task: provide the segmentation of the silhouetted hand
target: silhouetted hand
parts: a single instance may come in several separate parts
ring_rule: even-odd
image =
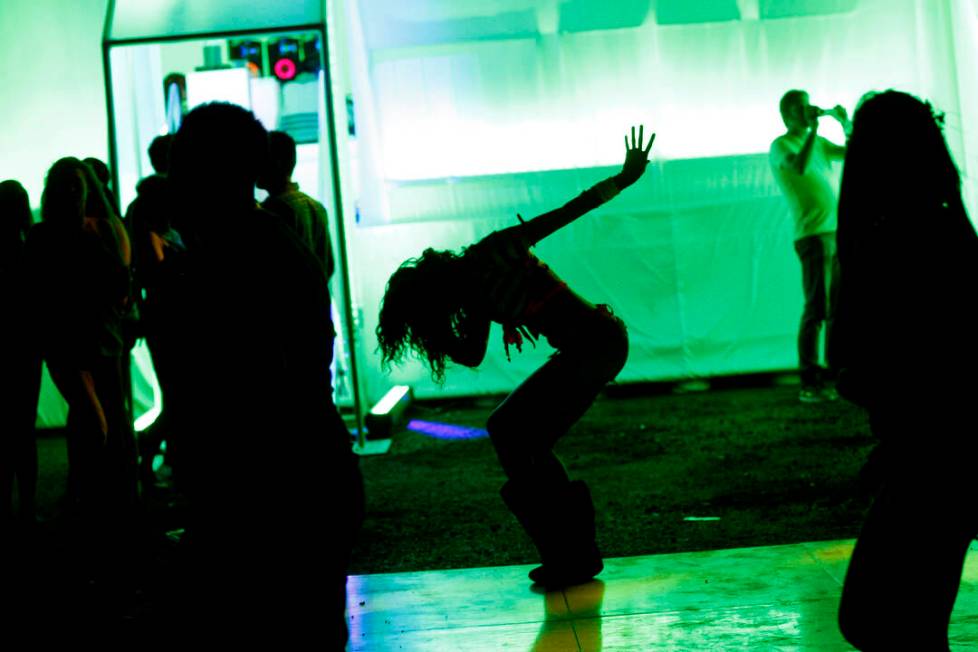
[[[848,115],[846,109],[841,105],[837,105],[827,112],[828,115],[830,115],[838,121],[843,124],[848,123]]]
[[[647,167],[649,154],[655,138],[655,133],[651,134],[646,147],[643,148],[643,137],[644,125],[640,125],[637,140],[634,125],[631,129],[631,143],[627,134],[625,138],[626,156],[621,172],[615,177],[620,190],[632,184],[640,178]]]
[[[101,437],[101,444],[104,445],[108,442],[108,424],[106,415],[100,401],[97,396],[94,379],[90,371],[81,370],[80,375],[84,399],[99,425]]]

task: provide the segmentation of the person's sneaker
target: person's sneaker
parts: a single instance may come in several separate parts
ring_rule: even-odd
[[[529,571],[528,576],[533,583],[543,587],[549,591],[557,590],[589,582],[603,570],[603,563],[600,557],[580,560],[566,567],[558,567],[542,565]]]
[[[803,387],[799,393],[799,401],[803,403],[817,403],[825,400],[821,392],[816,387]]]
[[[834,386],[824,386],[821,390],[821,394],[823,399],[829,401],[837,401],[839,398],[839,394]]]

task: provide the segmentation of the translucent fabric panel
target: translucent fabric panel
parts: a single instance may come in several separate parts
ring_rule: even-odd
[[[385,193],[385,182],[614,165],[621,157],[621,130],[641,121],[658,131],[656,157],[670,159],[734,155],[763,152],[783,129],[777,109],[778,98],[790,87],[809,89],[813,101],[830,106],[840,102],[851,110],[866,90],[891,87],[956,102],[956,89],[947,76],[949,22],[941,0],[862,0],[847,10],[825,15],[660,25],[650,12],[643,24],[631,28],[555,33],[543,31],[544,11],[537,12],[541,30],[534,38],[505,38],[492,32],[468,41],[454,40],[414,47],[386,47],[390,39],[371,42],[369,25],[362,26],[364,51],[350,54],[364,60],[371,95],[356,95],[358,122],[375,123],[383,147],[380,160],[364,170],[364,193]],[[396,215],[368,213],[361,217],[368,222],[397,219]],[[828,123],[825,135],[841,141],[841,130]],[[377,7],[360,13],[368,18],[379,13]]]
[[[808,89],[815,104],[853,108],[866,91],[894,88],[927,97],[948,114],[947,139],[965,174],[966,189],[973,189],[975,139],[964,117],[975,110],[977,96],[966,62],[973,61],[975,0],[841,0],[829,3],[737,3],[739,18],[723,15],[718,1],[717,20],[663,24],[632,1],[611,7],[588,28],[586,2],[452,3],[430,0],[412,4],[413,18],[402,8],[381,26],[373,24],[391,2],[360,0],[349,5],[351,79],[357,122],[359,224],[352,232],[351,256],[362,314],[368,395],[376,399],[392,381],[410,384],[421,397],[511,390],[550,355],[545,343],[506,362],[496,330],[480,370],[452,369],[442,389],[432,383],[421,363],[406,364],[387,377],[379,367],[374,330],[385,283],[399,263],[428,247],[457,249],[513,222],[516,211],[528,216],[556,207],[613,172],[623,157],[622,134],[639,121],[657,132],[653,165],[641,181],[608,204],[540,244],[537,253],[584,298],[611,305],[628,325],[632,350],[620,380],[630,382],[794,368],[802,298],[800,274],[786,202],[772,179],[766,153],[772,140],[785,130],[778,112],[779,97],[790,88]],[[494,12],[512,22],[533,12],[537,32],[530,37],[479,27]],[[441,26],[419,41],[396,32],[398,21],[422,32],[426,21]],[[845,139],[838,125],[826,120],[822,135],[841,144]]]
[[[18,179],[27,190],[33,206],[39,208],[45,175],[53,162],[64,156],[106,158],[106,121],[101,56],[98,45],[105,14],[106,0],[74,0],[67,2],[54,0],[18,1],[0,0],[0,24],[4,33],[0,45],[0,80],[3,86],[3,100],[0,104],[0,179]]]
[[[594,303],[607,303],[629,328],[630,355],[619,380],[627,382],[794,368],[796,362],[795,341],[801,310],[800,268],[792,246],[792,233],[782,198],[769,173],[766,154],[654,163],[641,181],[605,205],[540,243],[535,252],[575,291]],[[388,377],[381,368],[374,331],[385,282],[401,261],[418,255],[425,247],[457,250],[493,231],[515,223],[515,210],[493,219],[482,215],[466,220],[439,220],[355,228],[350,256],[357,264],[366,358],[364,364],[368,394],[377,399],[391,382],[410,384],[419,397],[504,392],[521,382],[553,352],[545,340],[506,361],[498,329],[493,328],[487,357],[477,372],[453,366],[442,388],[434,384],[419,361],[396,367]],[[602,167],[588,171],[539,173],[539,187],[524,188],[519,209],[527,217],[554,207],[612,171]],[[484,205],[493,202],[493,188],[482,178],[469,189],[463,179],[453,185],[454,194],[473,206],[479,204],[477,193],[484,193]],[[453,205],[453,192],[446,191],[443,203]],[[499,182],[504,189],[514,182],[507,178]]]
[[[951,21],[954,28],[955,60],[955,79],[958,85],[958,110],[948,115],[947,133],[953,138],[952,144],[960,138],[960,150],[953,151],[963,176],[963,187],[972,222],[978,225],[978,120],[978,78],[972,71],[978,59],[978,0],[954,0]]]

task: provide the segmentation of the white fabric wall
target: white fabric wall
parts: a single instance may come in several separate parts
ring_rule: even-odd
[[[539,245],[539,255],[587,299],[611,304],[630,326],[631,354],[620,380],[636,381],[793,368],[796,363],[795,336],[801,309],[800,277],[786,207],[770,175],[765,154],[772,139],[784,130],[776,107],[782,92],[793,87],[808,89],[814,103],[846,105],[851,113],[865,91],[894,88],[932,99],[948,116],[948,140],[964,169],[973,146],[964,104],[975,100],[962,53],[973,46],[973,0],[860,0],[833,4],[842,12],[763,21],[745,14],[740,21],[658,26],[653,11],[630,26],[559,33],[545,8],[563,12],[565,3],[500,2],[495,18],[489,5],[454,5],[436,0],[413,3],[409,11],[393,1],[360,0],[349,10],[350,52],[359,131],[359,226],[351,230],[352,271],[362,314],[368,395],[376,399],[391,382],[411,384],[421,397],[509,390],[547,357],[547,345],[507,363],[495,332],[487,360],[478,371],[452,370],[443,389],[433,384],[421,363],[407,364],[386,377],[379,369],[373,330],[385,282],[397,265],[428,246],[457,249],[512,221],[516,212],[529,216],[557,206],[613,171],[622,154],[622,134],[630,124],[642,122],[656,130],[655,163],[642,181],[608,205]],[[536,34],[525,34],[524,12],[537,9]],[[841,143],[841,131],[829,122],[824,134]]]
[[[100,43],[106,0],[3,0],[0,4],[0,27],[4,35],[0,43],[0,86],[3,90],[0,113],[0,179],[17,179],[27,189],[33,207],[39,208],[44,178],[51,163],[64,156],[107,158],[106,117]],[[45,372],[37,424],[44,426],[64,424],[66,406]]]
[[[44,176],[52,162],[65,155],[107,157],[106,119],[101,57],[101,32],[107,0],[3,0],[0,4],[0,27],[4,35],[0,42],[0,86],[3,90],[0,113],[0,179],[19,179],[28,191],[33,205],[39,206]]]
[[[537,246],[539,256],[583,296],[596,303],[609,303],[629,327],[632,353],[619,380],[634,381],[792,368],[795,364],[794,329],[801,310],[800,275],[781,198],[769,174],[765,155],[654,162],[643,180],[608,204]],[[423,247],[457,248],[493,230],[516,222],[511,216],[500,219],[446,220],[357,229],[353,256],[360,270],[370,270],[372,283],[359,283],[360,297],[363,306],[379,306],[385,281],[403,259],[417,255]],[[459,368],[449,373],[444,389],[433,386],[420,362],[403,366],[386,379],[377,369],[376,358],[365,366],[373,396],[390,382],[412,384],[420,396],[497,392],[512,388],[545,360],[551,351],[545,343],[506,362],[499,332],[494,330],[487,359],[477,372]],[[547,189],[544,205],[553,205],[613,171],[609,168],[577,172],[536,173],[540,187]],[[376,310],[364,311],[364,335],[375,347]],[[525,179],[511,179],[511,186],[530,185]]]
[[[958,90],[958,110],[955,115],[949,117],[947,131],[960,139],[959,148],[954,153],[962,173],[966,204],[973,222],[978,226],[978,119],[978,76],[974,72],[978,62],[978,0],[954,0],[950,18],[954,31],[955,80]]]

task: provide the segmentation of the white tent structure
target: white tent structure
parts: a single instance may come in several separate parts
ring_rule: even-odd
[[[446,0],[351,0],[345,4],[350,77],[359,131],[360,224],[351,237],[351,261],[358,266],[358,303],[364,307],[364,337],[373,330],[385,280],[398,264],[429,246],[455,249],[514,222],[516,213],[529,217],[560,205],[620,166],[623,134],[630,124],[643,123],[658,134],[647,176],[616,199],[541,243],[537,253],[583,297],[610,305],[629,327],[631,351],[619,382],[688,378],[796,368],[796,330],[802,307],[800,273],[787,206],[771,174],[767,154],[771,141],[785,130],[778,112],[779,97],[791,87],[809,90],[813,103],[854,109],[864,92],[894,88],[922,96],[946,113],[946,135],[965,180],[972,217],[978,216],[978,82],[972,68],[978,59],[978,14],[974,0],[696,0],[500,0],[493,2]],[[394,371],[395,382],[412,385],[420,397],[505,391],[519,383],[550,354],[546,344],[506,362],[498,332],[494,332],[489,355],[478,371],[450,370],[444,388],[432,384],[420,363]],[[368,352],[364,367],[369,394],[387,381]],[[827,119],[821,134],[841,144],[845,139],[839,126]]]
[[[545,343],[506,362],[498,331],[493,331],[489,354],[480,370],[450,369],[444,386],[433,383],[422,363],[413,360],[388,374],[380,367],[374,332],[385,283],[398,264],[428,247],[458,249],[515,220],[554,208],[613,171],[621,159],[621,135],[633,123],[658,132],[651,167],[642,181],[608,204],[538,245],[538,255],[586,299],[610,305],[629,327],[631,350],[621,383],[793,369],[797,363],[795,341],[802,304],[800,277],[786,204],[772,178],[767,159],[768,145],[783,129],[776,105],[788,88],[807,89],[814,103],[853,109],[865,91],[895,88],[926,98],[946,114],[946,136],[962,175],[969,212],[978,217],[978,91],[978,2],[974,0],[679,0],[336,0],[260,1],[117,0],[111,3],[104,36],[114,166],[123,204],[148,168],[144,145],[167,124],[162,79],[173,69],[191,71],[205,63],[204,49],[240,36],[262,41],[290,34],[320,34],[324,63],[319,144],[303,185],[330,208],[343,286],[333,290],[341,309],[344,355],[350,355],[351,393],[365,406],[379,399],[393,383],[411,385],[419,398],[508,392],[550,354]],[[264,111],[267,80],[251,89],[256,111]],[[829,124],[822,134],[840,143],[844,135]]]

